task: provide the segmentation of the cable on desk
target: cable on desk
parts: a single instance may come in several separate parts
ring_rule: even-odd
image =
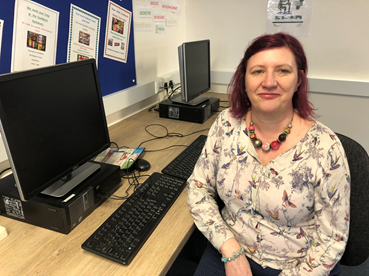
[[[145,131],[150,135],[154,137],[154,138],[141,142],[138,148],[140,148],[142,144],[146,143],[150,141],[156,140],[168,137],[180,137],[180,138],[189,136],[200,132],[209,130],[209,128],[205,129],[204,129],[187,134],[175,133],[170,133],[168,129],[164,126],[159,124],[151,124],[145,127]],[[166,130],[166,134],[162,136],[157,136],[153,134],[148,131],[148,128],[153,126],[158,126],[163,128]],[[161,149],[162,150],[172,147],[177,146],[186,146],[187,148],[187,145],[176,145]],[[145,150],[147,152],[151,152],[153,151]],[[155,151],[159,151],[159,150],[155,150]]]
[[[130,195],[129,191],[133,188],[133,192],[143,183],[139,183],[139,178],[147,176],[150,177],[150,175],[141,175],[140,171],[135,170],[131,170],[131,166],[130,168],[124,169],[121,170],[121,178],[129,180],[128,181],[129,185],[125,192],[127,194],[124,196],[110,195],[110,196],[106,194],[101,194],[101,196],[108,199],[119,200],[123,200],[128,199]],[[132,161],[136,161],[133,159],[129,159],[128,162]],[[138,175],[136,175],[136,172],[138,172]],[[126,173],[125,175],[123,174]]]

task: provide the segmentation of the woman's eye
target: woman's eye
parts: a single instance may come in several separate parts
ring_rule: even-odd
[[[262,70],[256,70],[251,73],[257,75],[262,73]]]
[[[289,73],[289,70],[285,69],[279,69],[279,72],[283,74],[285,74]]]

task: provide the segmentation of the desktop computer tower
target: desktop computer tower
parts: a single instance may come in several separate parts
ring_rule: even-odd
[[[214,114],[218,111],[220,100],[219,98],[210,98],[202,103],[196,106],[192,106],[173,102],[169,99],[159,103],[159,116],[163,118],[167,118],[185,121],[199,123],[203,123],[207,120]]]
[[[99,163],[102,167],[94,173],[66,195],[60,198],[48,196],[41,194],[27,201],[21,201],[16,187],[14,178],[12,174],[0,180],[0,215],[23,222],[27,223],[65,234],[68,234],[99,206],[107,199],[103,195],[108,196],[115,192],[121,184],[120,167],[103,163]]]

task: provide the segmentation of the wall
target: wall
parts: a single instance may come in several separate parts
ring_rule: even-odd
[[[367,119],[369,115],[369,56],[367,52],[369,48],[369,17],[365,14],[369,9],[369,1],[361,0],[346,1],[342,0],[330,0],[320,1],[314,0],[313,10],[309,36],[304,38],[299,38],[303,45],[308,59],[309,71],[308,75],[311,89],[310,99],[317,109],[320,121],[327,125],[333,130],[346,135],[358,141],[369,153],[369,129],[367,125]],[[231,76],[240,61],[247,46],[254,38],[266,32],[266,16],[267,0],[232,0],[228,1],[214,0],[187,0],[185,13],[186,25],[186,41],[209,38],[211,41],[212,92],[225,93]]]

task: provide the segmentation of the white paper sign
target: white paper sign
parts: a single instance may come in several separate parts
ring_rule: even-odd
[[[153,21],[156,22],[165,22],[165,14],[161,13],[153,13]]]
[[[177,26],[178,24],[178,18],[166,18],[166,26],[168,27]]]
[[[14,15],[13,42],[11,72],[32,69],[47,66],[54,65],[56,61],[56,54],[58,30],[59,12],[53,10],[34,2],[26,0],[16,0],[15,4]]]
[[[152,8],[141,8],[137,9],[139,10],[139,17],[142,18],[152,18]]]
[[[67,55],[67,62],[81,60],[90,58],[94,58],[98,64],[98,54],[99,38],[101,18],[78,7],[72,4],[71,3],[70,14],[70,18],[69,33]]]
[[[109,0],[108,12],[107,17],[106,27],[105,42],[104,57],[112,59],[118,61],[126,63],[128,54],[130,32],[131,28],[132,12],[129,11]]]
[[[134,22],[135,31],[141,31],[145,32],[149,31],[153,31],[153,23],[149,22]]]
[[[166,11],[170,11],[172,12],[179,13],[180,7],[180,5],[172,2],[162,2],[162,9]]]
[[[305,0],[293,1],[269,0],[267,10],[268,14],[267,19],[267,33],[285,32],[297,37],[304,37],[308,36],[310,27],[311,17],[312,12],[313,0]]]
[[[156,33],[159,34],[165,34],[166,32],[166,26],[164,25],[157,25],[156,28]]]
[[[133,0],[133,3],[137,5],[143,5],[147,6],[148,5],[148,1],[150,0]]]
[[[1,56],[1,52],[2,38],[3,31],[4,21],[0,19],[0,58]]]
[[[155,1],[149,1],[151,6],[158,7],[159,7],[159,1],[157,0]]]

